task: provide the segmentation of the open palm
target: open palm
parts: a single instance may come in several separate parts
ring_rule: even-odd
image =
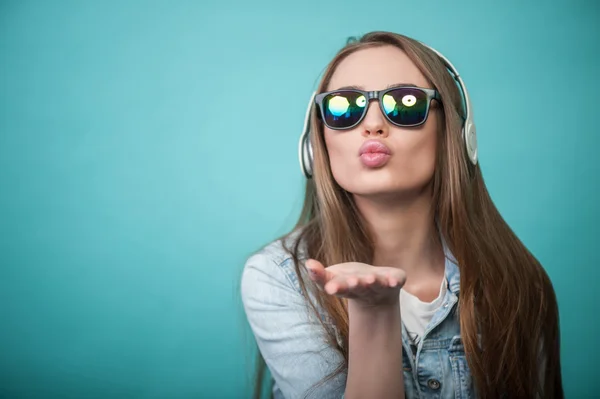
[[[368,265],[364,263],[354,262],[342,263],[326,267],[318,261],[310,259],[306,263],[311,279],[328,294],[351,299],[355,299],[369,305],[375,305],[389,303],[398,300],[399,291],[406,281],[406,275],[404,271],[398,268]]]

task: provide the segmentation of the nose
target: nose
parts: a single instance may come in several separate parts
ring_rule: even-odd
[[[389,132],[389,128],[384,116],[381,111],[379,105],[376,100],[371,102],[366,114],[361,124],[362,132],[363,136],[367,137],[371,137],[375,136],[384,138],[388,136]]]

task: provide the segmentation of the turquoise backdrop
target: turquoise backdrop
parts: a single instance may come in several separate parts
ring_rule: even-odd
[[[244,260],[254,250],[290,228],[298,215],[303,189],[296,149],[307,101],[318,75],[347,37],[375,30],[390,30],[412,36],[437,48],[455,63],[471,92],[478,127],[481,163],[489,189],[502,214],[545,267],[552,279],[560,302],[564,383],[569,398],[591,397],[597,393],[600,326],[598,321],[600,145],[598,126],[600,7],[598,1],[356,1],[47,1],[2,0],[0,12],[0,398],[247,398],[253,358],[252,340],[241,309],[237,287]]]

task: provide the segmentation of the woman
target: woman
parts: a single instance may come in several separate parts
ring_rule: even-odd
[[[263,357],[273,377],[274,397],[355,398],[499,398],[563,398],[560,369],[558,312],[554,290],[543,268],[504,222],[488,195],[477,160],[475,144],[463,133],[472,116],[464,115],[460,90],[439,54],[407,36],[375,31],[345,46],[330,63],[319,85],[310,123],[314,178],[308,180],[303,212],[295,230],[247,259],[242,278],[242,295],[245,311]]]

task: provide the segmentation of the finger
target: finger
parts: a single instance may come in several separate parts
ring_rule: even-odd
[[[325,285],[324,288],[327,293],[331,295],[345,295],[350,291],[350,287],[346,277],[340,276],[335,276],[328,281]]]
[[[406,279],[406,275],[405,274],[402,270],[396,269],[389,269],[385,272],[384,277],[389,287],[399,287],[401,288],[404,284]]]
[[[349,298],[360,297],[365,295],[369,291],[367,287],[375,281],[375,277],[373,276],[364,278],[364,276],[351,275],[349,276],[336,276],[332,281],[335,291],[335,295],[343,296]]]
[[[377,278],[375,274],[373,273],[369,273],[361,277],[361,281],[365,286],[369,286],[374,284],[377,280]]]
[[[352,276],[347,278],[348,286],[348,292],[345,294],[350,294],[357,297],[363,296],[369,292],[369,287],[373,285],[376,281],[375,275],[370,274],[360,276]]]
[[[387,270],[382,268],[369,273],[361,277],[364,282],[364,287],[359,294],[363,296],[367,294],[367,296],[379,294],[383,291],[393,288],[398,287],[399,283],[398,278],[393,270]]]
[[[381,287],[385,288],[390,287],[390,281],[388,278],[388,273],[377,273],[375,274],[376,282],[371,286]]]
[[[355,298],[364,296],[368,291],[367,287],[368,285],[361,277],[357,276],[351,276],[346,278],[347,288],[346,290],[340,290],[339,293],[347,298]]]
[[[392,275],[393,279],[394,279],[398,282],[398,286],[401,287],[406,283],[407,278],[406,274],[403,270],[395,269],[394,268]]]
[[[400,285],[400,279],[392,273],[391,272],[386,275],[386,280],[388,281],[388,285],[393,288],[394,288]]]
[[[376,295],[380,294],[383,290],[388,289],[388,283],[384,273],[378,271],[374,271],[363,276],[361,278],[364,282],[364,286],[360,292],[360,296],[369,296]]]
[[[360,286],[360,284],[361,280],[356,276],[350,276],[346,278],[346,282],[349,290],[352,290]]]

